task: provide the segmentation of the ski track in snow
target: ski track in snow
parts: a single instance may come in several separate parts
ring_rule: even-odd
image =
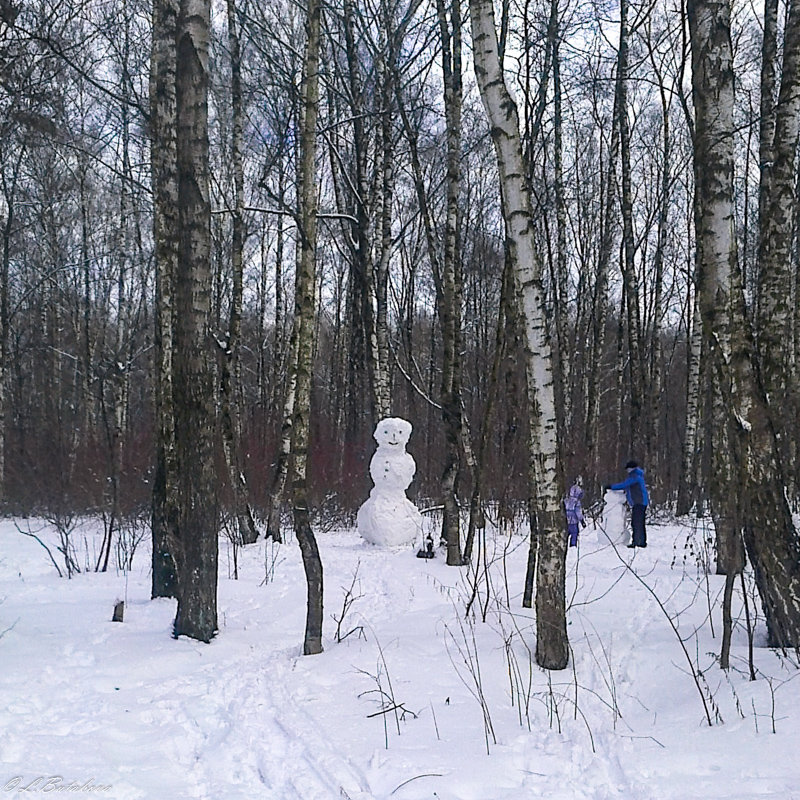
[[[486,696],[498,740],[486,755],[479,705],[457,675],[454,645],[466,589],[464,572],[444,566],[442,558],[420,563],[412,554],[364,546],[352,532],[322,539],[326,578],[325,653],[307,658],[300,655],[305,588],[296,544],[287,543],[274,581],[261,587],[263,545],[241,551],[242,580],[225,580],[221,566],[220,635],[209,645],[169,637],[173,602],[149,600],[147,571],[132,577],[125,624],[110,624],[110,608],[121,584],[118,575],[82,575],[67,583],[50,575],[39,550],[24,548],[0,525],[0,536],[13,547],[0,556],[0,631],[18,620],[0,641],[0,790],[12,776],[59,775],[113,784],[112,800],[527,800],[800,800],[797,738],[787,734],[800,724],[800,678],[781,689],[777,737],[769,734],[769,691],[734,675],[732,689],[714,684],[725,726],[705,726],[700,700],[675,636],[655,599],[627,569],[645,578],[670,613],[685,613],[698,582],[691,565],[670,569],[671,545],[653,525],[647,551],[614,550],[602,532],[584,531],[580,550],[569,552],[567,595],[576,599],[569,615],[579,714],[575,714],[573,670],[550,674],[558,708],[557,721],[546,711],[547,674],[533,666],[530,732],[512,705],[502,639],[495,623],[475,628]],[[705,666],[720,640],[709,637],[701,598],[692,600],[699,614],[681,619],[681,633]],[[375,676],[391,681],[395,699],[414,714],[395,726],[394,718],[376,716]],[[336,645],[332,638],[343,595],[356,573],[355,601],[342,630],[361,625],[364,631]],[[780,682],[793,676],[770,650],[759,650],[760,668]],[[522,537],[511,554],[509,579],[518,583],[526,549]],[[529,645],[533,639],[532,614],[519,609],[518,622]],[[527,649],[516,639],[517,657],[525,674]],[[708,680],[722,681],[712,665]],[[504,539],[491,543],[499,556]],[[741,630],[734,644],[743,652]]]
[[[292,675],[286,666],[287,653],[274,656],[265,663],[253,659],[250,663],[220,664],[212,670],[224,674],[203,676],[204,691],[202,697],[211,700],[195,718],[186,718],[187,728],[194,727],[194,755],[198,768],[197,785],[198,797],[218,797],[223,790],[226,798],[307,798],[311,800],[325,800],[339,796],[343,787],[350,787],[351,797],[357,791],[366,792],[364,776],[321,735],[313,719],[303,711],[298,699],[286,686]],[[244,669],[249,677],[244,685],[232,685],[227,677],[231,669],[238,672]],[[190,693],[197,690],[189,685],[186,690]]]

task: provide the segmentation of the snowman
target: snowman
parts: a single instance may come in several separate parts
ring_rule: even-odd
[[[405,493],[415,474],[415,461],[405,448],[412,431],[411,423],[399,418],[387,418],[380,421],[373,434],[378,446],[370,464],[370,472],[374,485],[367,500],[358,511],[357,522],[359,533],[367,541],[378,546],[391,547],[407,545],[416,540],[422,528],[422,518],[418,510],[407,498]]]
[[[628,531],[626,498],[624,492],[607,489],[604,495],[604,502],[602,520],[602,524],[598,530],[598,541],[604,545],[609,541],[613,544],[619,546],[627,544],[630,539],[630,535]]]

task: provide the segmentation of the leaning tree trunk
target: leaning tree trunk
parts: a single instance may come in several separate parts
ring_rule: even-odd
[[[508,246],[523,311],[525,327],[526,374],[529,392],[532,531],[539,538],[536,570],[537,664],[548,669],[564,669],[570,659],[566,628],[565,581],[566,541],[563,532],[562,495],[551,350],[547,327],[541,265],[535,246],[530,194],[525,180],[526,172],[522,151],[517,108],[507,89],[500,61],[492,0],[470,0],[476,78],[490,125],[498,163]]]
[[[301,551],[307,583],[307,611],[304,641],[304,655],[322,652],[323,584],[323,568],[316,540],[310,523],[307,471],[310,425],[311,379],[314,343],[317,217],[316,212],[316,131],[319,101],[319,76],[321,9],[319,0],[309,0],[307,14],[307,38],[304,68],[302,128],[300,136],[299,212],[298,272],[296,282],[295,315],[297,326],[296,394],[295,398],[292,443],[293,467],[291,482],[294,528]]]
[[[741,527],[766,617],[769,641],[772,646],[800,647],[800,543],[785,495],[776,437],[770,421],[770,407],[756,373],[754,344],[747,317],[742,281],[736,261],[733,197],[733,64],[730,31],[730,4],[716,0],[689,0],[688,11],[692,51],[692,85],[696,119],[695,142],[696,219],[698,250],[698,283],[709,358],[714,377],[714,390],[724,408],[731,462],[728,495],[737,499],[737,527]]]
[[[153,232],[155,255],[155,367],[154,385],[156,426],[155,435],[156,464],[152,500],[152,597],[177,597],[177,580],[175,562],[178,529],[177,472],[174,433],[173,378],[173,319],[174,283],[178,258],[178,190],[176,136],[176,101],[175,92],[177,4],[176,0],[154,0],[150,92],[151,167],[153,194]],[[85,345],[88,368],[90,358],[88,325]]]
[[[210,342],[211,293],[208,110],[208,60],[210,0],[181,0],[177,26],[176,80],[179,252],[175,281],[176,313],[174,319],[174,397],[179,515],[178,606],[174,629],[176,636],[184,635],[208,642],[217,630],[218,515],[214,461],[215,397]]]

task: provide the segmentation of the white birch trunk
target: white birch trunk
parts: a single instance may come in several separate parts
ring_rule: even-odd
[[[681,482],[678,495],[677,514],[688,514],[696,500],[698,447],[699,432],[701,355],[703,334],[699,299],[695,290],[693,301],[693,308],[688,357],[686,424],[683,445]]]
[[[535,247],[530,195],[525,179],[526,171],[522,152],[517,108],[507,89],[499,56],[492,0],[470,0],[475,69],[478,84],[491,129],[499,169],[507,238],[524,320],[526,365],[530,410],[532,507],[539,544],[536,568],[537,664],[550,669],[564,669],[568,663],[569,649],[566,630],[565,591],[566,540],[564,536],[561,508],[561,487],[551,349],[546,325],[541,265]]]
[[[317,219],[316,154],[317,125],[319,102],[319,71],[321,36],[321,5],[319,0],[309,0],[307,15],[307,38],[304,63],[303,88],[303,111],[300,135],[299,214],[298,268],[295,299],[295,319],[297,327],[297,349],[294,414],[292,437],[292,497],[294,528],[301,551],[307,584],[307,609],[304,642],[304,655],[322,652],[323,584],[323,568],[317,544],[310,522],[307,473],[310,427],[311,384],[314,345]]]
[[[687,7],[692,41],[693,96],[696,113],[695,144],[696,217],[698,252],[698,281],[711,368],[714,373],[715,402],[723,411],[724,430],[714,432],[715,474],[728,485],[718,486],[711,499],[716,503],[727,497],[735,504],[733,525],[742,534],[765,612],[770,646],[800,647],[800,540],[794,527],[786,498],[778,445],[770,419],[770,406],[756,375],[754,338],[749,327],[741,278],[736,260],[733,203],[733,131],[734,89],[729,0],[690,0]],[[723,513],[727,516],[729,501],[723,500]]]
[[[778,433],[782,461],[788,464],[791,456],[790,437],[795,433],[795,421],[799,411],[792,359],[793,304],[792,299],[792,248],[794,223],[797,145],[800,132],[800,0],[792,0],[788,5],[785,29],[780,87],[771,125],[762,126],[762,159],[769,158],[768,163],[762,163],[762,183],[760,195],[760,232],[757,342],[759,349],[760,373],[770,404],[781,411],[774,415],[773,422]],[[774,43],[768,48],[766,11],[765,13],[765,41],[762,71],[762,92],[770,91],[770,76],[774,85],[774,65],[767,61],[776,58]],[[765,103],[762,97],[762,114]]]
[[[176,563],[178,511],[173,392],[173,349],[174,284],[178,255],[178,182],[177,178],[175,73],[176,67],[176,26],[178,9],[176,0],[155,0],[153,6],[153,29],[150,86],[151,169],[153,190],[153,233],[156,269],[155,353],[154,386],[156,426],[156,468],[153,485],[152,530],[152,597],[177,597]],[[88,320],[87,315],[85,353],[88,370],[91,360]],[[85,291],[88,316],[89,280],[87,263],[85,278],[87,284]]]
[[[177,26],[176,90],[179,250],[174,286],[175,292],[173,383],[179,512],[178,607],[174,627],[175,636],[184,635],[207,642],[217,633],[218,519],[214,456],[215,404],[214,373],[210,350],[211,294],[211,261],[208,112],[210,0],[181,0]]]

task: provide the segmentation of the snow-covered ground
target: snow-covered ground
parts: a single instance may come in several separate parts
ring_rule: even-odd
[[[742,597],[737,593],[731,671],[719,670],[722,577],[706,573],[702,530],[674,524],[649,524],[647,550],[618,548],[590,524],[568,557],[569,634],[574,656],[567,671],[547,674],[531,660],[535,644],[532,612],[520,607],[527,550],[524,532],[491,530],[487,538],[489,581],[482,569],[470,614],[465,614],[475,577],[469,571],[415,558],[413,551],[391,552],[366,545],[353,530],[318,533],[325,571],[325,652],[316,656],[301,656],[306,585],[296,542],[278,546],[252,545],[239,554],[239,580],[233,580],[230,547],[221,539],[218,637],[209,645],[171,637],[174,602],[149,600],[149,551],[141,544],[128,576],[118,569],[60,579],[42,547],[6,520],[0,524],[0,661],[0,796],[73,787],[69,793],[125,800],[342,800],[438,798],[442,800],[499,800],[509,798],[686,800],[800,798],[800,681],[796,658],[763,647],[763,621],[758,624],[754,657],[758,680],[749,681]],[[89,525],[73,535],[80,562],[96,550],[96,529]],[[352,603],[341,625],[344,641],[334,639],[345,595],[352,585]],[[111,622],[114,601],[127,597],[124,623]],[[46,527],[39,535],[52,545],[56,536]]]

